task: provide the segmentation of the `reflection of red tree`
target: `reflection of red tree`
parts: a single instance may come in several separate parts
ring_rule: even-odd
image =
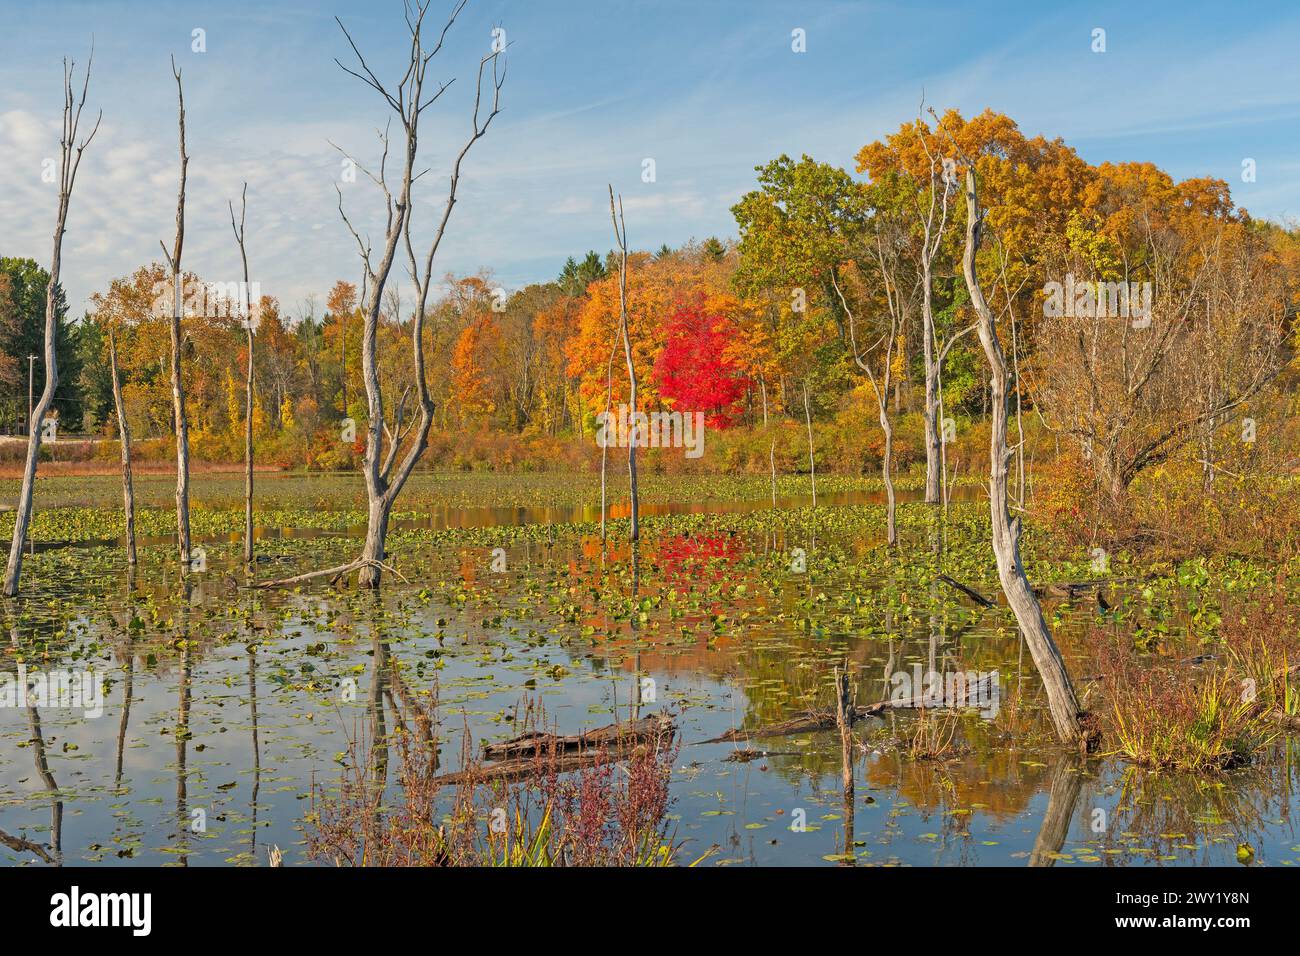
[[[702,571],[707,570],[709,565],[714,565],[711,576],[716,579],[722,575],[723,566],[735,564],[744,553],[744,544],[737,536],[717,534],[708,536],[677,535],[661,539],[657,555],[657,562],[664,575],[669,578],[687,576],[693,579],[698,579]]]
[[[727,353],[728,342],[734,337],[735,331],[726,317],[706,311],[702,294],[693,302],[680,304],[667,323],[667,341],[654,366],[654,376],[661,394],[675,409],[686,413],[701,411],[706,413],[705,424],[711,428],[725,428],[733,424],[741,401],[751,384]]]

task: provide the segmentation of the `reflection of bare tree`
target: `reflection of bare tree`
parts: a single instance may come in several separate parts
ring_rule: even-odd
[[[258,727],[257,698],[256,642],[251,640],[248,646],[248,674],[250,701],[250,715],[252,727],[253,762],[253,782],[251,798],[251,824],[250,853],[256,861],[256,847],[258,804],[260,785],[260,749]]]
[[[1048,795],[1048,801],[1041,826],[1027,864],[1032,867],[1048,867],[1053,866],[1065,843],[1082,786],[1082,776],[1077,756],[1069,753],[1061,753],[1053,769]]]
[[[401,672],[400,661],[390,650],[386,652],[389,656],[388,678],[389,688],[385,690],[385,695],[393,708],[395,721],[402,732],[408,732],[404,716],[411,713],[415,726],[415,736],[422,746],[431,752],[431,770],[436,771],[440,766],[434,742],[432,710],[427,707],[422,707],[409,687]]]
[[[835,669],[837,724],[841,740],[841,776],[843,800],[843,849],[840,863],[850,867],[855,864],[854,851],[855,790],[854,783],[854,747],[852,729],[853,690],[847,670]]]
[[[51,798],[50,853],[30,841],[0,832],[0,841],[14,849],[33,853],[45,862],[61,866],[62,858],[61,838],[62,831],[63,805],[58,785],[49,768],[41,724],[39,710],[29,699],[27,705],[31,743],[37,772]],[[17,649],[20,643],[17,622],[10,624],[10,643]]]
[[[632,613],[629,617],[629,627],[634,649],[633,672],[633,686],[630,696],[632,707],[631,719],[635,721],[640,718],[641,691],[641,660],[640,641],[637,636],[637,615]],[[632,548],[632,596],[635,600],[639,593],[639,548],[635,543]]]
[[[181,866],[188,866],[189,844],[189,832],[187,778],[187,748],[188,742],[191,693],[191,668],[187,605],[183,603],[180,610],[182,625],[180,647],[177,724],[174,730],[176,753],[176,818],[180,828],[179,845],[179,860]],[[187,596],[190,589],[186,586]]]
[[[389,646],[379,635],[378,626],[372,623],[372,639],[373,661],[368,714],[370,721],[370,784],[373,795],[381,794],[386,787],[389,761],[389,748],[384,697],[387,690],[389,671]],[[379,802],[376,798],[375,807],[378,814]]]

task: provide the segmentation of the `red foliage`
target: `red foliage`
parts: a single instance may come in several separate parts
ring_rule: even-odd
[[[693,301],[680,304],[668,322],[666,343],[655,364],[654,375],[661,395],[670,402],[673,408],[685,412],[702,411],[706,413],[705,425],[712,428],[726,428],[733,424],[740,411],[739,405],[751,384],[738,365],[726,352],[732,330],[726,318],[705,309],[703,296],[697,296]]]

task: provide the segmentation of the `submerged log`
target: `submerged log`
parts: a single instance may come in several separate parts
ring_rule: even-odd
[[[703,744],[745,741],[756,738],[776,737],[836,728],[841,726],[837,710],[809,711],[804,716],[756,728],[735,728],[715,738],[697,742]],[[914,709],[957,710],[977,706],[974,702],[935,704],[927,693],[905,698],[884,700],[868,705],[852,707],[849,711],[850,724],[869,717],[875,717],[890,709]],[[966,688],[965,699],[986,699],[993,682],[993,675],[989,675]]]
[[[965,594],[977,603],[986,608],[991,608],[996,606],[996,602],[992,600],[975,590],[959,582],[945,574],[938,574],[937,580],[946,584]]]
[[[535,731],[527,733],[506,741],[484,745],[483,752],[486,759],[494,761],[521,757],[530,757],[538,753],[566,753],[609,746],[623,746],[650,741],[672,732],[672,720],[665,716],[654,715],[634,721],[613,724],[595,729],[582,734],[562,736]]]
[[[513,782],[547,774],[565,772],[595,765],[604,758],[614,756],[615,750],[592,750],[572,753],[538,754],[505,760],[495,763],[479,764],[467,769],[440,775],[433,778],[432,783],[441,786],[459,785],[464,783],[479,784],[498,782]],[[637,748],[626,748],[631,752]]]
[[[567,772],[596,765],[606,760],[620,759],[657,750],[670,744],[675,732],[673,721],[667,715],[656,715],[639,720],[598,728],[583,734],[565,736],[536,732],[524,734],[511,740],[485,746],[485,755],[490,762],[477,764],[462,770],[435,776],[431,782],[438,786],[517,781],[548,774]]]

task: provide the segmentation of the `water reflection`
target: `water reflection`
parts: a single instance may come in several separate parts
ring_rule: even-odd
[[[866,586],[846,568],[792,574],[785,534],[648,534],[640,545],[563,537],[511,546],[507,573],[491,573],[483,548],[427,547],[417,558],[425,578],[375,595],[317,589],[297,593],[237,592],[222,584],[225,567],[187,585],[152,570],[125,586],[10,617],[9,673],[15,660],[110,662],[112,689],[103,720],[37,707],[0,711],[0,859],[11,864],[107,863],[251,864],[274,843],[292,864],[304,862],[301,829],[313,784],[334,788],[355,727],[365,727],[365,776],[377,815],[399,776],[393,733],[401,729],[432,751],[436,767],[460,767],[460,729],[468,726],[476,742],[510,736],[520,701],[536,701],[563,733],[665,708],[677,715],[685,742],[672,781],[678,832],[697,852],[716,842],[727,850],[716,864],[1017,864],[1021,865],[1234,864],[1237,843],[1250,843],[1260,863],[1295,861],[1293,754],[1286,744],[1266,767],[1209,781],[1156,775],[1104,760],[1081,761],[1023,744],[1040,696],[1017,636],[950,602],[930,581],[916,585],[901,562],[883,566],[881,588],[909,592],[908,601],[885,605],[871,627],[837,621]],[[998,670],[1009,679],[999,719],[961,718],[962,750],[940,760],[912,759],[904,746],[917,718],[897,712],[857,725],[848,743],[834,730],[755,742],[739,760],[735,744],[694,745],[734,727],[775,723],[832,701],[836,668],[850,672],[858,705],[887,697],[892,673],[913,668]],[[798,542],[819,569],[849,544],[824,537]],[[434,692],[440,704],[437,727],[419,702]],[[789,827],[795,809],[811,823],[803,833]]]

